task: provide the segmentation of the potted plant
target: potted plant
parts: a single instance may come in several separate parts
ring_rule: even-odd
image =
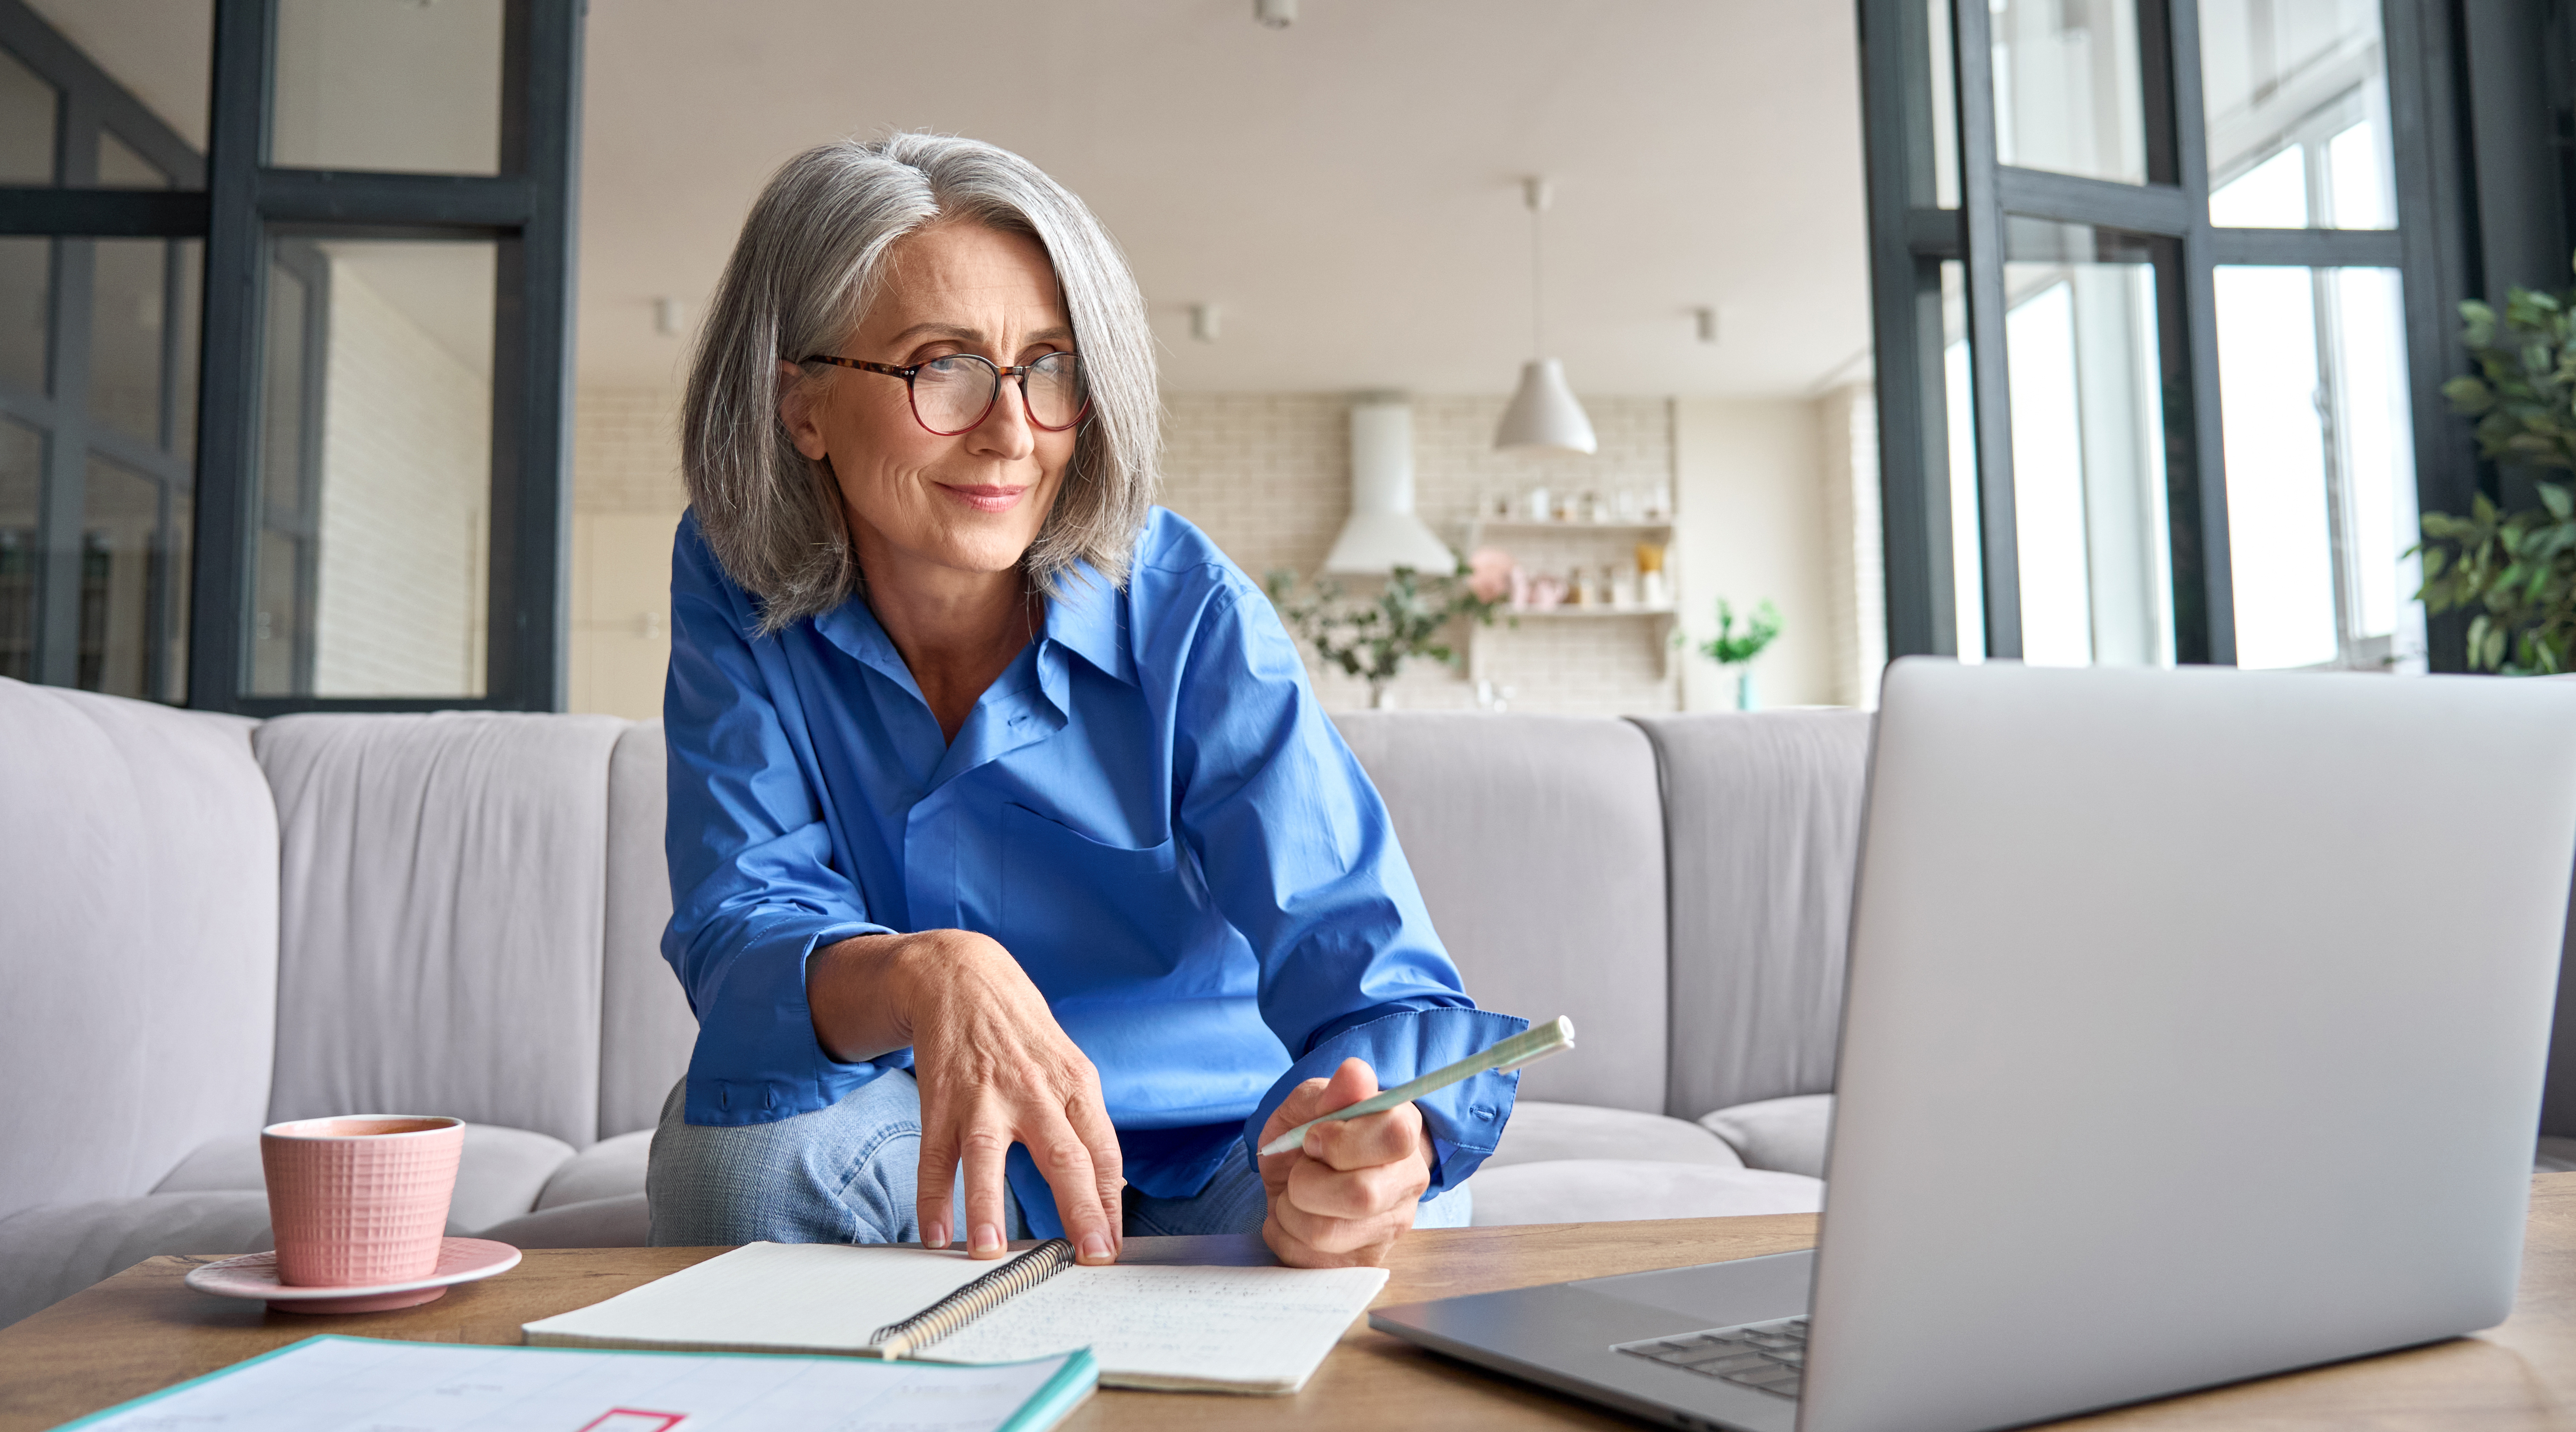
[[[1747,619],[1742,635],[1735,634],[1736,617],[1728,601],[1721,597],[1717,603],[1719,633],[1700,647],[1701,653],[1724,668],[1739,668],[1736,672],[1736,710],[1745,711],[1755,710],[1756,702],[1751,662],[1782,632],[1782,620],[1774,604],[1765,598]]]
[[[1451,622],[1463,618],[1490,625],[1501,596],[1488,575],[1461,562],[1452,576],[1425,576],[1406,566],[1394,569],[1374,599],[1351,600],[1339,583],[1328,579],[1313,583],[1304,596],[1291,599],[1298,582],[1293,573],[1278,569],[1267,575],[1268,592],[1289,629],[1312,645],[1327,665],[1368,683],[1372,708],[1393,709],[1394,697],[1390,686],[1409,659],[1427,658],[1455,665],[1460,655],[1443,637]]]
[[[2576,498],[2566,481],[2534,476],[2540,507],[2507,513],[2481,493],[2466,517],[2427,512],[2422,519],[2423,585],[2418,595],[2432,614],[2458,609],[2472,613],[2466,640],[2469,667],[2507,674],[2552,674],[2576,669]],[[2576,292],[2559,295],[2510,288],[2502,316],[2481,301],[2462,304],[2463,338],[2480,371],[2443,386],[2456,412],[2477,417],[2476,434],[2482,455],[2503,464],[2563,472],[2576,468],[2576,347],[2569,341],[2576,324]]]

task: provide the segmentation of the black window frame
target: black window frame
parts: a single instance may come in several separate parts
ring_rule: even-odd
[[[561,710],[566,706],[574,275],[584,3],[580,0],[504,0],[499,173],[485,176],[285,168],[269,166],[278,0],[214,0],[209,138],[200,187],[165,191],[0,186],[0,234],[84,238],[204,239],[186,705],[258,717],[306,711]],[[252,647],[262,346],[272,239],[490,239],[497,252],[486,655],[484,695],[364,698],[252,694]],[[0,46],[45,54],[39,73],[76,64],[97,77],[62,103],[122,105],[166,135],[164,127],[19,0],[0,0]],[[39,604],[48,631],[75,617],[56,602]],[[49,459],[48,485],[77,480],[51,471],[70,459]],[[40,675],[71,684],[54,657]],[[49,585],[78,580],[48,572]]]
[[[1960,204],[1943,210],[1936,197],[1931,18],[1925,0],[1858,0],[1890,656],[1958,654],[1940,272],[1944,260],[1965,264],[1978,503],[1987,655],[2010,660],[2022,651],[2002,276],[2007,213],[2170,240],[2176,255],[2155,265],[2176,660],[2233,665],[2236,653],[2216,344],[2214,269],[2223,265],[2387,268],[2401,275],[2418,508],[2460,512],[2475,492],[2496,490],[2439,390],[2463,365],[2455,347],[2457,305],[2484,283],[2472,236],[2463,34],[2498,24],[2432,0],[2381,0],[2398,227],[2383,230],[2216,228],[2211,223],[2196,0],[2136,0],[2149,179],[2134,185],[2003,165],[1996,161],[1990,11],[1979,3],[1949,5]],[[2429,662],[2437,671],[2462,668],[2462,626],[2438,617],[2428,625]],[[2551,132],[2537,124],[2523,147],[2550,148]]]

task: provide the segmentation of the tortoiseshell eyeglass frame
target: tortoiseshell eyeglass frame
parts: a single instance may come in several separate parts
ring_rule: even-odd
[[[859,371],[898,377],[906,382],[908,407],[917,422],[925,430],[939,436],[957,436],[974,430],[990,416],[993,406],[997,403],[1003,377],[1018,376],[1024,411],[1032,425],[1046,432],[1062,432],[1079,425],[1089,412],[1088,394],[1070,421],[1054,426],[1038,419],[1029,398],[1028,376],[1037,364],[1004,366],[976,354],[954,354],[930,361],[970,360],[986,367],[992,374],[992,387],[986,403],[971,422],[954,430],[941,430],[926,421],[919,409],[913,381],[929,364],[899,366],[824,354],[809,355],[801,362],[830,364]],[[1037,362],[1043,363],[1053,358],[1065,358],[1073,361],[1076,381],[1080,381],[1080,357],[1070,352],[1046,355]]]

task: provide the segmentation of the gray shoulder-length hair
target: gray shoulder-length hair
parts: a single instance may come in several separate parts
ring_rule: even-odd
[[[794,157],[770,179],[747,219],[699,335],[682,416],[682,465],[687,492],[711,551],[730,577],[760,601],[763,635],[831,609],[859,590],[861,578],[837,486],[825,466],[798,453],[780,417],[780,362],[836,350],[876,296],[896,241],[935,222],[964,221],[1035,238],[1048,253],[1074,329],[1091,404],[1055,505],[1021,564],[1034,587],[1052,596],[1079,561],[1120,587],[1157,486],[1158,398],[1152,342],[1138,285],[1111,237],[1081,202],[1026,159],[987,143],[949,136],[900,132],[875,141],[826,144]]]

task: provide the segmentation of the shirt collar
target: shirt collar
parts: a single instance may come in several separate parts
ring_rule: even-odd
[[[1088,562],[1079,562],[1059,584],[1059,594],[1049,601],[1045,626],[1047,639],[1075,653],[1106,675],[1134,687],[1137,681],[1132,655],[1125,640],[1123,606],[1118,593]]]

